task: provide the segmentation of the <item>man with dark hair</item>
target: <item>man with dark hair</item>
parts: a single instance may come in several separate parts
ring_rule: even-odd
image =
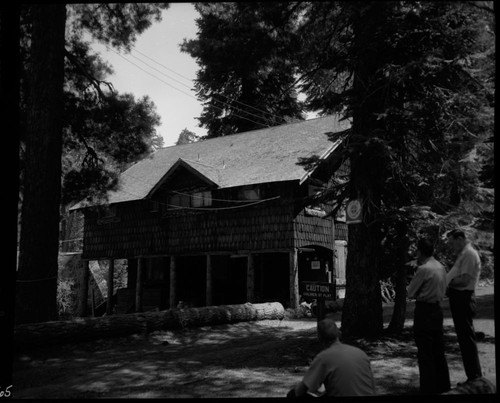
[[[323,383],[325,389],[324,397],[341,396],[359,396],[375,394],[375,385],[370,362],[366,354],[358,348],[340,342],[340,332],[334,320],[329,317],[318,322],[318,337],[324,348],[314,359],[302,380],[288,392],[287,397],[292,398],[305,396],[309,393],[316,393]]]
[[[473,319],[476,307],[475,290],[479,277],[481,267],[480,258],[478,253],[467,240],[464,232],[460,230],[452,230],[447,235],[449,244],[458,256],[454,265],[447,275],[447,294],[449,298],[450,307],[461,353],[465,372],[467,377],[467,382],[473,381],[483,376],[478,355],[476,336],[473,324]]]
[[[447,392],[450,388],[450,382],[449,371],[444,351],[443,328],[443,315],[441,303],[445,295],[446,287],[446,272],[444,266],[433,257],[434,251],[433,243],[426,239],[420,239],[417,244],[417,262],[418,266],[414,276],[408,287],[408,298],[416,300],[414,314],[414,336],[418,351],[417,355],[420,379],[420,394],[434,394]]]

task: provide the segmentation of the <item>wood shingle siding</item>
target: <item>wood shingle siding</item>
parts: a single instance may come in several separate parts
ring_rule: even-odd
[[[111,257],[181,254],[212,251],[216,252],[244,250],[279,249],[288,249],[293,247],[293,201],[276,199],[262,204],[230,210],[175,210],[162,214],[149,212],[141,202],[131,203],[124,203],[117,205],[117,214],[119,221],[99,224],[96,214],[87,214],[83,259],[93,259]]]
[[[333,220],[329,218],[318,217],[306,215],[304,210],[295,217],[294,224],[294,232],[295,246],[297,248],[313,244],[327,248],[330,248],[334,241],[333,236]]]

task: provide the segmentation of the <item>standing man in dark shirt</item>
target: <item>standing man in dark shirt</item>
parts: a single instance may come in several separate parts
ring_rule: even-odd
[[[418,351],[418,362],[420,378],[420,394],[437,394],[447,392],[450,388],[450,382],[449,371],[444,351],[443,328],[443,315],[441,304],[446,292],[446,269],[433,256],[434,250],[433,245],[429,240],[419,239],[417,246],[417,261],[418,267],[414,276],[408,287],[408,298],[416,300],[414,315],[414,336]]]

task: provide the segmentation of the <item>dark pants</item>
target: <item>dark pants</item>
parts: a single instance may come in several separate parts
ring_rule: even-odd
[[[477,345],[475,332],[473,324],[473,318],[475,315],[476,304],[475,297],[472,291],[462,291],[450,289],[448,291],[449,302],[455,329],[461,352],[465,372],[468,379],[473,379],[482,376],[481,366],[479,361]]]
[[[433,394],[447,392],[450,388],[450,382],[449,371],[444,351],[443,328],[443,314],[439,303],[432,304],[421,302],[416,302],[414,316],[414,332],[415,340],[418,350],[418,361],[420,380],[420,393],[427,394]]]

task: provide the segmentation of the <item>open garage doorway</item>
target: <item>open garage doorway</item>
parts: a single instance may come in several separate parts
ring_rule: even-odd
[[[246,297],[247,268],[248,262],[248,256],[213,255],[212,258],[212,282],[213,304],[216,305],[239,304],[247,302]]]
[[[289,253],[263,253],[254,255],[255,269],[255,302],[279,302],[285,307],[289,306],[290,293],[289,288],[289,270],[290,266]]]
[[[184,306],[201,307],[206,305],[206,256],[181,256],[177,258],[176,275],[177,279],[176,289],[177,293],[177,299],[180,303],[182,301]]]

